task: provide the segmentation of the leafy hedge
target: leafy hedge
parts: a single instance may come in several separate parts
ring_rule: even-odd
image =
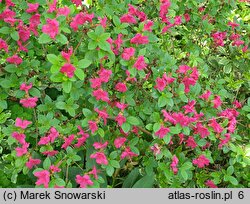
[[[173,187],[250,187],[250,152],[249,137],[250,101],[249,24],[250,16],[247,11],[250,5],[247,1],[187,0],[178,1],[174,0],[149,1],[143,0],[101,0],[95,1],[67,0],[31,0],[27,1],[13,0],[0,0],[0,130],[1,152],[0,167],[0,187]]]

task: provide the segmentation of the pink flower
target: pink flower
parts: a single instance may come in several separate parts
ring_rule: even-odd
[[[214,183],[212,180],[207,180],[205,183],[205,185],[211,188],[218,188]]]
[[[98,17],[98,19],[100,22],[99,26],[100,24],[105,30],[107,26],[107,17],[105,16],[104,18]]]
[[[198,122],[196,125],[196,130],[195,128],[196,131],[194,132],[200,134],[201,138],[204,138],[210,135],[210,133],[207,128],[202,125],[202,123]]]
[[[247,44],[246,46],[243,47],[242,50],[243,53],[247,52],[248,48]]]
[[[28,151],[29,143],[26,143],[26,142],[21,146],[23,147],[18,147],[15,149],[17,154],[16,153],[17,157],[22,157],[20,156],[25,155]]]
[[[53,156],[57,154],[59,152],[55,150],[50,150],[42,152],[43,155],[48,156]]]
[[[17,127],[19,127],[23,129],[26,129],[28,125],[32,123],[33,122],[31,122],[27,120],[21,120],[20,118],[16,118],[15,125]]]
[[[175,16],[174,19],[174,24],[176,25],[180,25],[182,22],[182,17],[180,16]]]
[[[240,47],[239,46],[244,44],[245,42],[241,40],[236,40],[231,44],[234,46]]]
[[[97,142],[94,143],[93,146],[96,150],[99,149],[103,149],[107,147],[108,143],[107,141],[103,143]]]
[[[95,179],[99,179],[98,178],[99,169],[98,171],[95,166],[94,166],[92,170],[89,172],[88,173],[88,174],[92,174],[93,175]]]
[[[155,156],[161,153],[161,150],[158,144],[157,143],[150,147],[150,148],[153,152]]]
[[[217,109],[217,108],[221,106],[222,102],[220,98],[220,96],[215,96],[212,102],[213,102],[214,106],[213,107]]]
[[[121,159],[127,158],[130,159],[133,157],[139,156],[133,152],[131,152],[130,147],[126,147],[124,151],[123,151],[121,155]]]
[[[51,4],[50,2],[49,6],[48,4],[49,8],[47,12],[50,13],[54,12],[56,10],[57,0],[53,0]]]
[[[31,88],[32,88],[33,84],[31,83],[28,85],[27,85],[24,83],[22,83],[20,87],[20,90],[22,90],[26,92],[26,95]]]
[[[21,99],[20,102],[23,106],[23,107],[30,108],[34,108],[37,104],[35,103],[39,100],[38,99],[37,97],[29,97],[31,98]]]
[[[118,114],[115,119],[115,120],[118,124],[118,125],[122,126],[122,124],[126,122],[126,118],[123,116],[124,115]]]
[[[84,24],[86,22],[92,22],[93,17],[94,19],[94,14],[85,14],[81,12],[75,16],[70,24],[70,27],[75,31],[77,31],[79,26]]]
[[[179,161],[177,157],[174,155],[172,159],[172,163],[170,164],[170,168],[171,167],[173,172],[175,173],[173,174],[177,174],[178,173],[178,169],[177,166]]]
[[[119,137],[115,139],[114,142],[115,147],[118,148],[122,147],[124,143],[125,143],[127,139],[124,137]]]
[[[238,109],[242,108],[242,104],[237,100],[233,100],[235,101],[232,103],[236,109]]]
[[[124,111],[128,106],[128,104],[117,102],[116,101],[115,106],[120,109],[122,110],[120,111]]]
[[[228,22],[228,25],[232,27],[232,30],[234,30],[234,28],[239,26],[240,25],[234,22]]]
[[[92,120],[88,121],[89,126],[89,130],[90,129],[92,134],[94,134],[98,129],[97,123],[94,121],[90,121]]]
[[[49,139],[50,137],[50,142],[53,143],[55,139],[59,136],[59,132],[53,127],[50,128],[50,133],[48,135]]]
[[[43,184],[45,188],[48,188],[48,185],[50,181],[50,175],[49,171],[45,170],[40,171],[36,172],[35,171],[34,176],[35,176],[39,179],[36,181],[36,185],[41,185]]]
[[[9,57],[5,60],[8,62],[12,64],[18,65],[22,63],[23,59],[22,61],[22,57],[21,59],[18,55],[14,55],[11,57]]]
[[[16,132],[13,132],[12,135],[12,137],[16,139],[19,143],[23,145],[26,144],[25,137],[26,137],[25,134]]]
[[[55,19],[48,19],[46,20],[47,24],[45,25],[43,25],[42,30],[42,32],[49,35],[51,37],[49,38],[55,39],[55,38],[59,33],[59,22]]]
[[[216,46],[224,46],[224,40],[226,37],[227,33],[225,32],[217,32],[210,35],[212,36],[212,37]]]
[[[37,12],[39,5],[39,3],[28,3],[28,10],[27,8],[26,12],[29,13]]]
[[[93,93],[93,95],[96,99],[97,100],[101,100],[105,102],[109,102],[109,100],[108,93],[105,91],[101,89],[100,89],[93,91],[92,95]]]
[[[41,160],[39,159],[34,159],[31,157],[30,157],[28,162],[26,162],[26,166],[30,169],[31,169],[35,166],[41,163]]]
[[[150,20],[148,20],[144,25],[144,26],[143,30],[146,31],[152,32],[152,27],[154,24],[154,22]]]
[[[0,40],[0,51],[2,49],[6,50],[4,51],[8,53],[8,43],[7,45],[6,41],[4,41],[1,37]]]
[[[180,65],[178,71],[177,69],[177,73],[184,74],[186,74],[188,70],[192,70],[190,69],[192,68],[187,65]]]
[[[96,159],[96,163],[101,165],[104,164],[102,165],[107,165],[108,163],[108,161],[104,153],[102,152],[97,152],[95,153],[90,155],[90,158],[95,159]]]
[[[33,32],[35,36],[38,36],[37,28],[40,23],[40,16],[42,15],[38,14],[36,14],[32,16],[31,17],[29,20],[30,24],[29,25],[29,29]]]
[[[138,44],[136,45],[141,44],[148,44],[149,43],[148,36],[143,36],[143,35],[139,33],[135,35],[130,41],[130,43],[134,44]]]
[[[126,60],[130,60],[132,56],[133,57],[135,53],[135,48],[131,47],[128,48],[124,48],[122,55],[121,54],[122,59]]]
[[[141,70],[147,67],[147,64],[146,64],[143,56],[139,56],[136,61],[134,65],[132,66],[134,67],[138,70]]]
[[[80,184],[81,189],[82,188],[86,188],[88,186],[92,186],[94,184],[91,180],[89,176],[90,175],[86,175],[82,176],[78,175],[76,177],[76,183]]]
[[[186,145],[187,147],[191,147],[193,150],[196,146],[197,148],[197,144],[192,136],[189,136],[187,140],[186,141]]]
[[[161,126],[159,130],[156,132],[155,131],[155,135],[159,137],[161,140],[163,138],[169,133],[170,129],[166,127],[162,126]]]
[[[231,135],[228,133],[226,133],[224,137],[226,138],[222,139],[219,140],[221,140],[219,145],[218,146],[219,150],[220,149],[230,141]]]
[[[124,14],[120,19],[121,23],[128,23],[135,24],[138,22],[136,20],[132,15],[128,14]]]
[[[82,0],[71,0],[72,4],[73,3],[77,6],[81,6],[82,4]]]
[[[73,145],[78,148],[82,146],[85,142],[86,140],[89,136],[88,134],[84,134],[86,135],[81,137],[82,138],[77,138],[77,144]]]
[[[210,161],[210,160],[205,157],[204,155],[200,155],[198,158],[193,160],[193,164],[199,166],[197,167],[202,168],[209,165]]]
[[[49,169],[51,172],[52,173],[60,172],[61,170],[61,169],[54,165],[51,165]]]
[[[204,100],[208,100],[211,94],[211,91],[208,90],[200,96],[198,97]]]
[[[71,48],[66,52],[67,51],[62,51],[61,54],[64,59],[69,63],[70,63],[70,58],[73,53],[73,47],[69,47]]]
[[[185,114],[192,113],[196,113],[195,107],[194,107],[196,103],[196,101],[194,100],[190,101],[189,101],[187,105],[183,106],[183,109],[186,111],[184,112]]]
[[[208,126],[209,126],[213,128],[214,132],[219,133],[220,133],[224,130],[223,129],[219,123],[217,123],[216,119],[212,118],[209,122]]]
[[[64,16],[68,16],[70,13],[70,8],[66,6],[65,7],[59,8],[57,10],[57,16],[64,15]]]
[[[127,90],[126,84],[120,82],[116,84],[115,89],[120,92],[126,92]]]
[[[103,68],[98,72],[100,80],[103,82],[107,83],[109,81],[111,74],[112,76],[112,71],[110,70],[108,70]]]
[[[66,76],[69,76],[67,77],[72,78],[74,75],[74,73],[76,69],[72,64],[68,63],[67,63],[63,65],[60,70],[61,73],[66,74]]]
[[[50,137],[46,136],[48,137],[41,137],[38,143],[38,145],[45,145],[49,144],[50,140]]]
[[[102,80],[99,78],[92,78],[94,79],[90,79],[91,84],[91,88],[100,88],[102,83]]]
[[[93,109],[98,113],[99,117],[103,119],[104,123],[105,126],[107,122],[107,119],[109,116],[107,112],[105,111],[107,110],[100,110],[97,108]]]
[[[71,135],[67,138],[65,136],[64,141],[64,143],[61,148],[65,149],[72,144],[73,141],[75,136],[73,134]]]
[[[186,22],[189,22],[190,20],[190,15],[187,13],[185,13],[184,16]]]
[[[156,86],[153,87],[160,91],[163,91],[165,88],[167,84],[165,80],[159,77],[157,77],[156,80]]]

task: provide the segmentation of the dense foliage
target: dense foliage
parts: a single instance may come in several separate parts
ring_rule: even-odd
[[[250,123],[250,84],[249,19],[249,2],[232,0],[151,0],[99,0],[93,1],[69,0],[0,0],[0,155],[0,187],[177,187],[250,187]]]

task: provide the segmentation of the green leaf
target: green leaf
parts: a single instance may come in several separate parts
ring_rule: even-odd
[[[139,119],[133,116],[129,116],[128,118],[127,116],[127,122],[131,124],[131,125],[135,125],[136,126],[140,124],[139,120],[137,120]]]
[[[115,168],[120,168],[120,166],[119,162],[115,160],[111,160],[110,163],[110,165],[114,167]]]
[[[99,36],[104,32],[104,28],[101,26],[97,26],[95,30],[95,34],[98,36]]]
[[[13,33],[12,31],[10,35],[13,40],[18,41],[19,39],[19,35],[17,31],[14,31]]]
[[[229,166],[227,169],[227,175],[232,175],[234,172],[234,167],[233,166]]]
[[[60,178],[56,178],[55,183],[56,185],[61,187],[66,185],[65,181],[64,180]]]
[[[45,44],[51,42],[52,40],[49,35],[43,33],[39,36],[38,41],[38,43],[41,44]]]
[[[128,133],[130,131],[131,127],[132,126],[128,123],[126,122],[122,124],[122,130],[126,133]]]
[[[86,59],[83,59],[78,62],[78,67],[81,68],[86,68],[90,66],[92,62],[90,60]]]
[[[62,87],[65,93],[70,93],[72,86],[72,82],[70,81],[66,81],[62,83]]]
[[[115,168],[109,165],[106,167],[106,172],[108,176],[112,176],[114,172],[115,169],[113,169]]]
[[[225,181],[229,181],[230,183],[234,185],[238,185],[238,182],[236,178],[232,176],[228,175],[225,175],[224,178]]]
[[[1,27],[0,29],[0,33],[5,34],[9,34],[10,32],[10,28],[8,27]]]
[[[48,54],[47,57],[48,61],[52,64],[59,64],[59,59],[56,55],[52,54]]]
[[[85,75],[84,71],[80,69],[75,69],[77,70],[73,73],[81,80],[84,80],[85,76]]]
[[[56,41],[59,42],[64,45],[68,43],[68,40],[66,36],[62,34],[60,34],[56,36]]]
[[[88,110],[90,109],[84,108],[83,107],[82,111],[85,117],[91,117],[93,115],[92,111]]]
[[[179,126],[175,126],[168,128],[170,129],[170,133],[175,134],[179,134],[180,133],[182,128]]]
[[[49,170],[50,166],[51,166],[51,162],[48,156],[44,161],[43,164],[43,168],[47,170]]]
[[[139,180],[133,185],[133,188],[152,188],[154,183],[154,176],[153,174],[151,175],[147,175],[143,177]]]
[[[110,44],[108,42],[104,41],[100,41],[98,44],[98,45],[100,48],[101,49],[105,51],[110,51],[111,49],[110,48]]]
[[[123,183],[122,188],[132,188],[132,187],[136,181],[139,176],[139,170],[140,169],[136,168],[132,170],[126,178]]]
[[[159,108],[166,106],[167,102],[166,98],[167,99],[165,96],[160,96],[158,100],[158,107],[161,107]]]
[[[180,169],[180,173],[184,180],[187,180],[188,179],[188,175],[186,171],[187,170],[182,169],[181,171]]]

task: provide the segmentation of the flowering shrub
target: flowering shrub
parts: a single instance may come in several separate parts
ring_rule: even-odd
[[[28,1],[6,0],[0,2],[0,77],[0,105],[1,177],[0,186],[5,187],[176,187],[250,187],[249,167],[250,163],[249,129],[250,109],[249,89],[250,70],[247,32],[249,32],[249,14],[245,11],[249,3],[242,1],[191,0],[187,1],[168,0],[154,1],[133,0],[119,1],[88,1],[87,5],[79,0],[44,0]]]

